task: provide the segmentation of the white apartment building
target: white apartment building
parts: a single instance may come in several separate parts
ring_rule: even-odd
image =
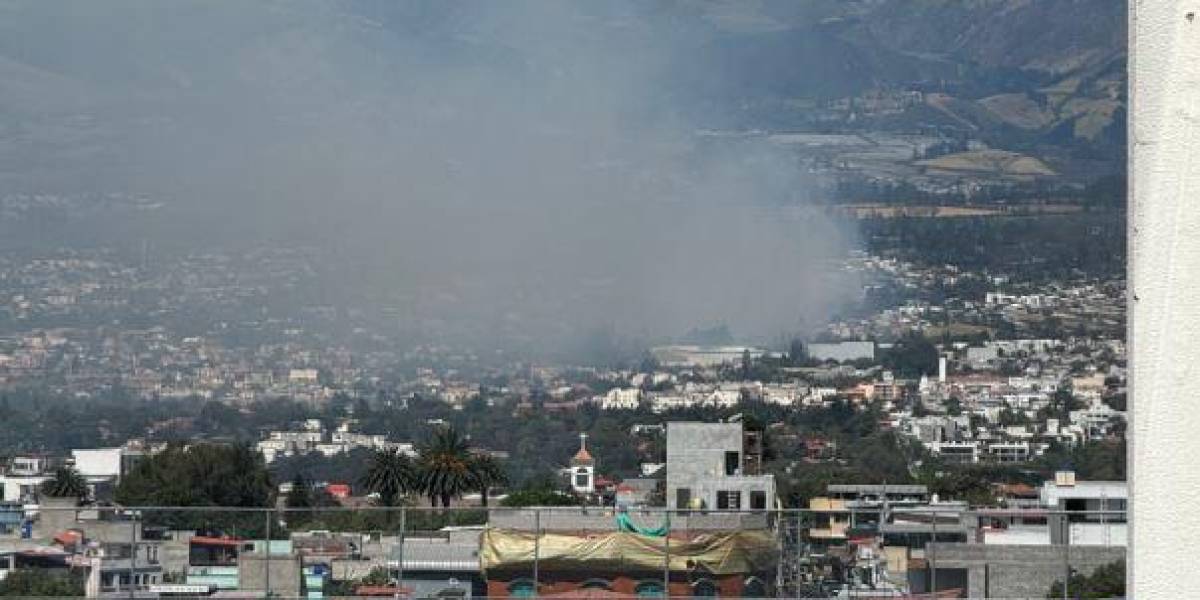
[[[640,404],[642,396],[642,391],[638,388],[615,388],[608,391],[600,400],[601,408],[605,410],[632,410],[637,408]]]

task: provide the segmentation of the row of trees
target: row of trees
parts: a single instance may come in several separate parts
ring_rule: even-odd
[[[115,494],[116,501],[128,506],[198,507],[194,510],[181,509],[153,511],[146,515],[147,523],[181,528],[261,534],[262,521],[248,513],[227,512],[207,513],[203,507],[263,508],[274,505],[275,488],[260,454],[244,444],[196,444],[189,446],[175,445],[139,463],[122,481]],[[472,449],[463,435],[453,427],[437,428],[421,447],[415,459],[394,450],[380,450],[371,454],[365,472],[357,483],[365,490],[378,495],[380,503],[389,507],[400,506],[407,495],[418,494],[428,497],[433,506],[449,507],[451,500],[472,491],[480,492],[485,508],[492,488],[507,485],[508,478],[502,463],[492,456]],[[47,496],[87,499],[88,487],[83,477],[71,466],[61,466],[42,487]],[[292,509],[336,507],[331,498],[316,495],[302,474],[297,473],[285,502]],[[312,517],[299,511],[289,521],[303,523]]]
[[[469,492],[480,492],[483,506],[487,507],[489,493],[492,488],[508,484],[508,478],[502,464],[491,455],[474,451],[459,431],[452,427],[443,427],[436,430],[426,443],[419,447],[417,457],[413,459],[395,450],[382,450],[375,452],[360,483],[364,488],[378,495],[381,503],[387,506],[396,506],[403,497],[410,494],[418,494],[429,498],[431,506],[449,507],[452,498],[458,498]]]
[[[449,507],[451,500],[473,491],[478,491],[486,508],[491,488],[507,485],[508,477],[502,464],[492,456],[472,449],[456,428],[439,427],[419,448],[415,458],[393,449],[377,450],[358,457],[366,462],[356,481],[360,489],[377,495],[379,504],[384,507],[403,507],[407,498],[413,495],[429,497],[431,506]],[[340,506],[326,491],[313,489],[304,471],[295,470],[291,487],[285,499],[288,527],[315,527],[345,530],[381,529],[390,531],[397,525],[394,521],[395,511],[372,512],[328,510]],[[403,523],[403,528],[437,528],[448,525],[476,525],[486,522],[486,511],[435,512],[415,511]]]
[[[1017,282],[1040,283],[1075,278],[1081,272],[1097,277],[1122,276],[1125,270],[1126,243],[1124,210],[1109,210],[1075,214],[1016,217],[911,218],[907,219],[883,218],[866,219],[858,222],[860,232],[870,253],[910,261],[920,265],[954,264],[965,270],[1006,272]]]

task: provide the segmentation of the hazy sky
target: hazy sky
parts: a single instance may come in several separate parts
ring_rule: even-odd
[[[83,117],[97,123],[77,159],[98,185],[162,195],[179,211],[175,227],[204,238],[318,245],[347,270],[329,285],[361,286],[378,302],[398,306],[423,328],[468,331],[488,339],[557,343],[599,328],[639,337],[677,336],[692,328],[727,323],[738,336],[771,340],[820,319],[846,299],[847,281],[826,276],[825,259],[843,254],[853,242],[819,215],[774,206],[808,207],[815,200],[792,158],[762,141],[702,138],[690,98],[671,86],[671,70],[688,60],[688,49],[713,32],[703,21],[660,14],[651,3],[544,1],[510,2],[0,2],[0,71],[11,76],[1,98],[33,124]],[[56,90],[41,99],[22,90]]]

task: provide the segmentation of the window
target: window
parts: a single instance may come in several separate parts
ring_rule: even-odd
[[[1108,511],[1100,515],[1093,515],[1094,520],[1102,520],[1110,522],[1126,522],[1126,517],[1127,503],[1125,499],[1107,499],[1107,507],[1102,506]]]
[[[717,491],[717,509],[734,510],[741,509],[741,491]]]
[[[763,598],[767,597],[767,591],[765,583],[756,577],[750,577],[745,580],[744,584],[742,597],[747,598]]]
[[[740,457],[739,452],[733,451],[729,451],[725,453],[725,474],[729,476],[737,475],[740,468]]]
[[[692,587],[692,596],[697,598],[706,597],[718,597],[718,592],[717,587],[714,582],[708,579],[702,579],[695,582]]]
[[[767,508],[766,503],[767,503],[765,491],[750,491],[750,508],[754,510],[764,510]]]
[[[1082,512],[1087,510],[1087,504],[1086,500],[1077,498],[1071,498],[1065,500],[1063,503],[1063,510],[1070,512]]]
[[[635,594],[641,598],[660,598],[664,597],[664,589],[661,581],[642,581],[635,588]]]
[[[585,581],[580,585],[580,589],[588,589],[611,590],[611,586],[608,581],[601,579],[590,579]]]
[[[677,488],[676,493],[676,508],[681,509],[689,508],[691,500],[691,493],[690,488]]]
[[[510,596],[518,598],[530,598],[534,597],[534,585],[532,581],[528,580],[518,580],[509,584],[508,591]]]

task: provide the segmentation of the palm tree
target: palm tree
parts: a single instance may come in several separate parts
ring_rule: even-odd
[[[415,489],[416,478],[412,462],[409,458],[393,448],[375,451],[360,483],[368,490],[378,494],[382,503],[389,507],[395,506],[403,495]]]
[[[290,490],[286,496],[285,501],[286,508],[309,508],[313,506],[311,488],[309,483],[302,473],[297,472],[292,481]]]
[[[466,491],[475,489],[477,485],[472,459],[466,439],[453,427],[438,428],[430,438],[419,450],[419,488],[430,497],[432,506],[436,506],[439,498],[443,507],[449,507],[451,497],[460,497]]]
[[[87,497],[89,492],[87,482],[74,466],[65,465],[55,469],[53,477],[43,483],[42,490],[47,496],[59,498],[76,498],[81,500]]]
[[[475,484],[481,494],[481,502],[483,507],[488,507],[488,496],[490,488],[507,484],[507,474],[499,461],[490,454],[479,453],[472,456],[471,467]]]

